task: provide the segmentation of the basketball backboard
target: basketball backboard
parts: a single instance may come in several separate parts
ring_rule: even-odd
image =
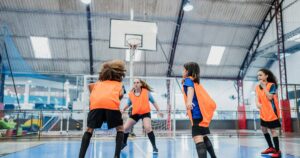
[[[125,20],[121,20],[111,19],[110,28],[110,48],[115,48],[126,49],[130,48],[129,44],[133,44],[132,43],[137,45],[137,49],[155,51],[157,46],[157,40],[156,42],[157,32],[157,24],[152,22],[135,21]]]

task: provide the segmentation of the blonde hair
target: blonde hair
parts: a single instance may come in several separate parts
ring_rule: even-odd
[[[148,91],[152,92],[153,90],[145,81],[139,78],[137,78],[141,83],[142,84],[141,88],[147,89]]]

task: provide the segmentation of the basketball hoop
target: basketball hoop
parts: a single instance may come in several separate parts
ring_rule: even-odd
[[[142,42],[140,38],[130,38],[126,40],[126,43],[128,44],[126,44],[129,48],[130,49],[136,50],[138,47],[141,47],[141,44]]]

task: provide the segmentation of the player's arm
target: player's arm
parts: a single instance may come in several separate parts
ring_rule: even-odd
[[[121,112],[123,113],[124,112],[130,107],[132,103],[130,99],[128,97],[127,103]]]
[[[259,98],[257,94],[256,95],[255,99],[257,108],[260,109],[262,105],[259,100]]]
[[[194,88],[192,87],[188,87],[187,90],[187,99],[186,106],[187,110],[192,110],[193,108],[192,101],[194,94]]]
[[[96,84],[97,83],[90,83],[88,86],[90,94],[91,93],[93,89]]]

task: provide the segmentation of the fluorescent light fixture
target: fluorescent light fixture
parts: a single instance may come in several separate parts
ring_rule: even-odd
[[[193,10],[193,6],[190,2],[190,0],[186,0],[185,5],[184,3],[183,10],[187,12],[188,12],[192,10]]]
[[[130,12],[130,20],[132,20],[133,22],[134,18],[134,11],[131,7]]]
[[[300,42],[300,34],[296,34],[298,35],[292,36],[292,37],[287,40],[289,41]]]
[[[91,0],[81,0],[82,3],[86,4],[90,4],[91,2]]]
[[[48,38],[44,37],[31,36],[30,38],[33,50],[34,50],[34,54],[36,58],[44,58],[49,59],[51,58],[51,54],[49,45],[49,41]]]
[[[135,50],[134,58],[133,61],[141,61],[142,59],[142,53],[144,53],[140,50]],[[130,51],[128,48],[126,51],[126,61],[128,61],[129,63],[130,59]]]
[[[225,47],[221,46],[212,46],[211,48],[207,62],[208,65],[219,65],[220,63],[225,50]]]

